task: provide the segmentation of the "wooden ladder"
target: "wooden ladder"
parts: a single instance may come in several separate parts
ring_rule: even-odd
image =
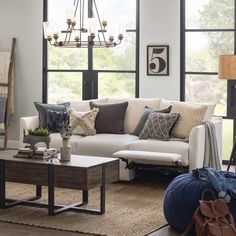
[[[8,82],[6,83],[0,83],[0,87],[7,87],[7,100],[5,116],[4,129],[4,131],[2,135],[4,136],[4,143],[3,148],[4,150],[7,149],[8,137],[9,128],[10,120],[10,108],[13,97],[12,91],[13,81],[13,77],[12,75],[14,63],[14,58],[15,50],[16,38],[13,38],[12,41],[11,50],[10,63],[8,73]]]

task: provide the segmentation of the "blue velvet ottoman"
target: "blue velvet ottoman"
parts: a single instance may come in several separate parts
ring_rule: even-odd
[[[170,183],[165,192],[164,201],[164,214],[166,219],[170,226],[181,232],[185,230],[191,220],[194,213],[196,209],[199,205],[199,201],[201,198],[202,192],[207,188],[211,188],[215,193],[213,186],[209,182],[200,180],[191,174],[187,173],[178,176]],[[206,195],[206,198],[208,199],[211,197]]]
[[[164,214],[169,225],[181,232],[185,230],[191,220],[194,213],[196,209],[199,205],[199,200],[201,199],[203,191],[206,189],[211,189],[215,194],[215,196],[219,196],[218,195],[213,186],[209,181],[204,181],[190,173],[186,173],[178,176],[170,183],[165,192],[164,199]],[[235,226],[236,224],[236,198],[231,197],[231,201],[228,204],[230,211],[234,218]],[[203,195],[205,200],[213,200],[214,198],[210,193],[206,192],[207,193]]]

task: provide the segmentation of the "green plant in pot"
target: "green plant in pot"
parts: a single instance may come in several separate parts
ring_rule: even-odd
[[[32,149],[36,149],[35,145],[40,142],[41,142],[45,143],[47,148],[49,148],[49,144],[51,140],[50,136],[49,135],[50,133],[48,129],[46,128],[37,128],[35,129],[28,129],[28,133],[26,136],[25,131],[24,129],[24,132],[23,143],[25,143],[29,144]]]
[[[48,129],[46,128],[37,128],[33,130],[32,129],[28,129],[28,133],[29,135],[42,136],[48,136],[50,134]]]

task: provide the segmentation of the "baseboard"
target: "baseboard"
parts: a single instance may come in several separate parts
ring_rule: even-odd
[[[12,148],[14,149],[17,148],[15,149],[19,148],[20,144],[20,141],[16,140],[8,140],[8,143],[7,148]],[[3,147],[4,145],[4,141],[2,140],[0,140],[0,147]]]

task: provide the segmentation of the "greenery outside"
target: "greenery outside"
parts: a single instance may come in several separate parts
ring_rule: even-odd
[[[218,56],[224,54],[234,54],[234,0],[186,0],[186,29],[230,29],[233,31],[222,31],[214,32],[210,31],[194,32],[186,32],[186,71],[191,72],[218,72]],[[192,75],[186,75],[186,100],[194,102],[211,103],[216,103],[215,115],[226,116],[227,112],[227,81],[219,79],[217,75],[208,75],[204,74]],[[224,119],[223,124],[223,159],[229,159],[230,154],[233,142],[233,121]]]

